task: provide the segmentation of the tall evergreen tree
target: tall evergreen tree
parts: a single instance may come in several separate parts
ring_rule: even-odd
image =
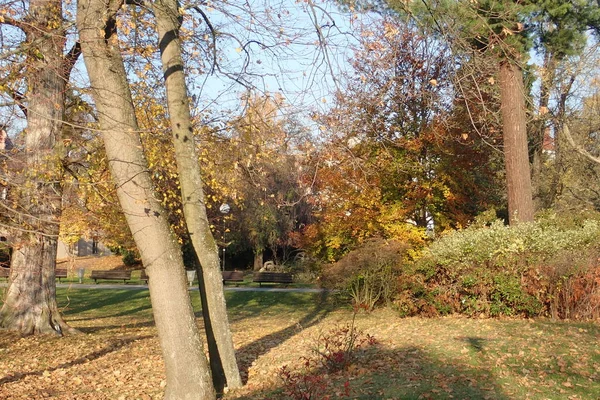
[[[386,2],[392,9],[414,16],[417,23],[438,34],[445,40],[450,40],[456,51],[464,53],[468,57],[477,57],[483,54],[493,54],[498,67],[498,82],[500,90],[507,186],[509,217],[511,223],[532,220],[534,212],[529,162],[526,106],[529,94],[525,88],[523,74],[532,45],[538,50],[545,50],[549,64],[575,52],[585,43],[585,31],[591,28],[597,31],[599,16],[598,3],[594,1],[542,0],[517,1],[513,0],[483,0],[475,2],[463,0],[449,1],[428,1],[409,3],[391,0]],[[542,86],[542,105],[547,104],[546,86]],[[380,2],[368,2],[375,5]],[[546,84],[552,81],[547,79]],[[541,144],[539,137],[537,143]]]

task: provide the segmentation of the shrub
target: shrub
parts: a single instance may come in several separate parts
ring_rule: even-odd
[[[127,267],[138,265],[140,262],[139,258],[136,252],[129,250],[124,250],[122,253],[122,260],[125,266],[129,266]]]
[[[397,292],[397,278],[399,274],[399,267],[407,256],[408,246],[395,240],[387,240],[376,238],[367,241],[358,248],[352,251],[335,263],[324,267],[322,275],[322,284],[326,287],[339,290],[349,296],[354,304],[367,310],[372,310],[377,303],[381,302],[390,303]]]
[[[279,371],[279,377],[282,379],[285,392],[291,399],[299,400],[326,399],[330,397],[326,395],[328,389],[328,379],[321,374],[301,373],[290,370],[287,366],[283,366]],[[309,360],[307,360],[304,365],[305,369],[310,369],[311,367]]]
[[[600,238],[600,223],[594,219],[581,219],[572,218],[567,222],[551,214],[535,223],[523,223],[513,227],[506,226],[499,220],[486,226],[476,225],[444,236],[431,244],[420,260],[405,267],[400,278],[400,292],[394,303],[403,315],[442,315],[448,313],[462,313],[468,315],[552,316],[556,318],[596,318],[600,316],[600,281],[597,277],[600,270],[597,244]]]
[[[137,249],[132,249],[121,246],[111,246],[109,248],[112,253],[116,255],[120,255],[122,259],[124,265],[129,267],[141,264],[141,261]]]
[[[311,356],[301,358],[303,367],[298,371],[291,370],[285,365],[279,371],[279,377],[283,380],[285,393],[291,398],[300,400],[315,399],[330,399],[331,397],[328,393],[338,393],[338,396],[350,396],[350,389],[349,380],[345,380],[342,391],[331,386],[332,382],[327,376],[328,373],[334,373],[344,371],[355,361],[357,356],[356,351],[376,344],[376,339],[370,335],[365,335],[355,327],[355,320],[357,309],[355,310],[352,322],[346,325],[334,327],[327,332],[319,335]]]
[[[356,329],[353,318],[352,322],[344,326],[339,326],[335,327],[323,334],[319,335],[316,346],[313,350],[315,357],[313,363],[325,371],[330,373],[345,370],[356,360],[356,351],[365,347],[375,345],[377,341],[374,337],[368,334],[364,336],[363,332]]]
[[[290,264],[289,272],[293,273],[295,281],[306,283],[312,283],[318,280],[322,270],[321,263],[304,252],[298,252]]]
[[[541,267],[539,275],[530,277],[530,285],[537,285],[539,291],[546,290],[546,306],[549,315],[554,318],[577,319],[598,319],[600,315],[600,250],[595,247],[574,256],[570,254],[562,254]]]
[[[479,228],[475,227],[453,232],[436,241],[429,247],[427,256],[439,265],[450,266],[455,270],[472,265],[479,265],[484,264],[508,267],[525,262],[537,262],[541,259],[549,259],[566,250],[578,250],[590,247],[600,239],[600,223],[595,220],[585,220],[582,225],[566,229],[560,226],[560,222],[552,223],[545,221],[537,223],[522,223],[514,227],[507,226],[501,221],[497,220],[488,227]]]

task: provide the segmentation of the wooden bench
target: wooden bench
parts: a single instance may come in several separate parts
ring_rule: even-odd
[[[223,283],[230,282],[243,282],[244,280],[244,275],[243,271],[222,271],[222,275]]]
[[[61,277],[62,278],[67,278],[67,269],[55,269],[55,278],[57,278],[60,284]]]
[[[293,283],[293,276],[291,273],[279,272],[255,272],[253,276],[253,281],[259,283],[259,287],[263,283],[270,283],[289,284]]]
[[[94,280],[97,285],[99,279],[108,280],[123,280],[124,284],[126,284],[128,280],[131,280],[131,270],[92,270],[90,278]]]
[[[56,269],[55,272],[55,276],[59,281],[60,284],[60,279],[65,278],[67,278],[67,269]],[[4,278],[8,279],[10,276],[10,270],[11,269],[7,268],[0,267],[0,278]]]
[[[146,273],[145,269],[142,269],[140,273],[140,280],[142,281],[146,284],[148,284],[149,277],[148,276]]]

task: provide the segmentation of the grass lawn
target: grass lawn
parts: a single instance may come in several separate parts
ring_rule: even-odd
[[[356,319],[357,328],[376,337],[377,343],[356,353],[357,359],[345,372],[331,373],[316,371],[334,399],[347,382],[351,395],[343,398],[365,399],[600,399],[600,325],[593,323],[557,322],[546,320],[483,320],[452,317],[436,319],[398,318],[390,309],[369,314],[359,314]],[[85,334],[71,337],[20,337],[0,331],[0,399],[160,399],[165,385],[163,368],[147,290],[95,290],[59,289],[59,301],[67,320]],[[247,383],[243,389],[225,394],[225,399],[287,399],[278,371],[284,364],[294,371],[302,371],[302,356],[311,356],[319,338],[351,322],[352,312],[318,293],[227,292],[230,318],[242,374]],[[198,313],[198,323],[202,328],[198,292],[193,291],[194,306]]]

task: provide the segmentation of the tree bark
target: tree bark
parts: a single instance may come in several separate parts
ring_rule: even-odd
[[[116,14],[122,4],[122,0],[80,0],[78,4],[77,23],[85,63],[98,113],[110,169],[117,186],[117,194],[149,278],[149,288],[154,317],[165,364],[167,381],[165,400],[199,399],[203,400],[216,398],[202,344],[189,297],[181,250],[170,228],[165,211],[157,200],[143,153],[134,108],[116,33]]]
[[[255,248],[254,253],[253,270],[255,271],[259,271],[263,266],[264,265],[263,260],[263,251]]]
[[[544,145],[546,136],[549,130],[548,122],[550,118],[549,110],[550,92],[551,88],[555,81],[556,63],[553,53],[548,52],[544,55],[543,68],[543,72],[540,81],[540,98],[538,110],[538,118],[534,125],[533,134],[532,184],[532,189],[535,209],[549,208],[555,200],[553,194],[542,193],[541,186],[542,172]]]
[[[10,283],[0,314],[0,327],[17,331],[24,335],[43,333],[65,334],[78,332],[68,326],[61,316],[56,303],[56,292],[55,275],[57,243],[62,206],[62,171],[59,148],[64,111],[65,93],[70,69],[62,51],[66,42],[62,18],[62,0],[30,0],[27,23],[22,25],[26,35],[26,48],[28,52],[26,71],[28,90],[26,96],[27,123],[23,175],[23,181],[20,185],[19,209],[21,213],[22,230],[12,238],[13,248]]]
[[[500,65],[499,81],[500,89],[505,162],[508,198],[509,223],[512,225],[522,222],[534,221],[534,210],[532,196],[531,175],[529,161],[527,141],[525,96],[522,71],[518,66],[508,61],[502,61]]]
[[[157,0],[153,7],[156,20],[167,98],[168,108],[176,159],[178,168],[184,215],[191,242],[200,264],[198,272],[203,314],[207,336],[213,382],[217,391],[221,392],[226,385],[230,388],[237,388],[243,386],[236,360],[233,341],[227,315],[218,250],[217,246],[212,234],[206,211],[202,177],[196,151],[184,72],[179,35],[180,17],[177,0]]]

